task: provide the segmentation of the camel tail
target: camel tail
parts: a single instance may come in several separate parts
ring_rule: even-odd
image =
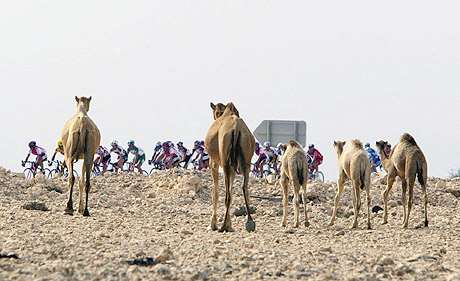
[[[86,147],[87,140],[87,136],[88,134],[86,129],[82,127],[78,130],[77,136],[73,138],[75,142],[76,143],[72,144],[72,154],[71,152],[72,157],[74,160],[78,160],[81,154],[85,152],[81,150],[83,146],[83,149],[87,148]]]
[[[363,163],[361,164],[360,173],[360,189],[363,190],[366,188],[367,183],[369,179],[368,178],[368,172],[369,166]]]
[[[230,167],[234,169],[235,173],[239,171],[243,173],[246,168],[244,164],[243,154],[242,151],[240,143],[240,133],[236,130],[235,129],[232,133],[231,142],[231,146],[229,152],[229,161]]]
[[[418,159],[417,161],[416,159],[416,172],[417,178],[421,186],[424,186],[426,184],[424,176],[424,173],[422,161]]]
[[[297,177],[300,185],[304,185],[305,181],[304,173],[305,169],[304,164],[302,161],[298,160],[297,159],[296,164]]]

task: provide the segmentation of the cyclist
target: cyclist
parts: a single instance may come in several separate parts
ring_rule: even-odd
[[[199,145],[201,146],[198,148],[199,161],[198,159],[198,170],[208,169],[209,167],[209,156],[204,146],[203,145]]]
[[[157,161],[161,162],[162,161],[166,169],[170,169],[171,168],[176,164],[178,164],[181,159],[180,154],[175,148],[173,143],[169,141],[162,143],[162,147],[163,153],[159,156]]]
[[[381,160],[379,156],[376,151],[372,148],[370,147],[370,143],[366,143],[365,145],[365,149],[368,154],[368,156],[369,160],[372,165],[372,172],[377,173],[377,167],[380,167],[381,165]]]
[[[117,154],[117,165],[114,166],[115,171],[117,174],[118,170],[118,169],[123,170],[123,166],[124,164],[128,159],[128,154],[126,150],[119,145],[117,140],[114,140],[111,144],[110,154],[111,153],[113,153]]]
[[[183,142],[178,142],[177,144],[177,148],[179,152],[181,157],[181,162],[178,164],[183,163],[184,163],[184,168],[187,169],[188,165],[192,155],[192,152],[186,148],[183,144]]]
[[[36,167],[40,167],[43,174],[44,174],[43,162],[47,160],[46,150],[45,149],[38,146],[37,145],[36,141],[30,141],[28,145],[29,149],[30,149],[26,157],[26,159],[22,162],[22,166],[24,167],[29,158],[31,154],[36,156]]]
[[[99,146],[96,151],[96,159],[94,160],[94,164],[99,171],[99,165],[102,164],[103,168],[102,174],[104,174],[107,170],[109,162],[110,164],[111,157],[110,153],[108,149],[102,146]]]
[[[276,164],[277,158],[277,154],[276,150],[272,147],[270,142],[268,141],[264,143],[263,148],[263,152],[266,156],[266,158],[263,164],[268,164],[269,166],[273,166],[275,170],[276,174],[278,172],[277,169]],[[262,171],[263,169],[263,165],[262,166]]]
[[[156,143],[154,148],[154,152],[152,156],[151,160],[148,161],[149,165],[151,165],[153,163],[157,162],[157,158],[162,154],[162,141],[161,143],[160,141]]]
[[[51,161],[48,161],[48,165],[51,166],[55,160],[56,157],[58,153],[62,155],[64,155],[64,149],[62,140],[58,140],[55,151],[51,159]],[[62,161],[62,168],[63,168],[61,172],[65,169],[67,168],[66,165],[65,161]],[[58,163],[60,163],[59,161]]]
[[[134,140],[132,140],[128,142],[128,148],[127,152],[129,156],[130,153],[134,155],[133,164],[134,167],[137,168],[138,172],[141,174],[143,173],[142,166],[142,165],[145,161],[146,157],[144,151],[140,148],[136,146]]]
[[[265,154],[263,149],[261,148],[259,143],[257,141],[256,144],[255,152],[258,157],[257,161],[254,164],[254,171],[256,171],[256,173],[261,179],[263,176],[263,165],[265,162],[267,158],[267,155]]]
[[[311,144],[309,147],[307,154],[307,156],[310,160],[309,163],[309,168],[310,174],[314,174],[314,173],[318,172],[319,168],[323,161],[323,157],[321,153],[314,147],[314,144]]]

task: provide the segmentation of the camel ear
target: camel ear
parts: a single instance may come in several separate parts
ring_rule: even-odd
[[[335,146],[333,147],[336,147],[338,143],[336,142],[338,141],[334,141],[333,145]]]
[[[230,104],[229,102],[226,106],[226,109],[228,109],[237,116],[240,117],[239,114],[239,112],[235,106],[231,101]]]
[[[210,106],[212,109],[213,110],[217,109],[216,108],[216,105],[215,104],[211,102],[210,105]]]
[[[77,103],[79,102],[79,98],[76,96],[75,95],[75,99]]]
[[[89,103],[91,101],[92,97],[91,95],[88,99]]]

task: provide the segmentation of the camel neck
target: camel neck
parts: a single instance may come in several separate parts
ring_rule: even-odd
[[[84,106],[85,105],[78,105],[77,108],[77,114],[87,115],[87,112]]]

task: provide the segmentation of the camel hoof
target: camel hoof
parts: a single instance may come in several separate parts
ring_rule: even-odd
[[[256,225],[254,221],[252,220],[248,220],[246,223],[246,230],[249,232],[254,232],[256,228]]]
[[[218,229],[217,225],[213,223],[210,225],[210,229],[213,231],[217,231]]]
[[[424,226],[424,227],[428,227],[428,223],[429,225],[428,221],[425,221]]]
[[[71,217],[74,213],[74,210],[72,209],[65,209],[64,214],[66,215],[70,215]]]
[[[367,229],[370,230],[372,230],[372,226],[370,225],[368,225]]]
[[[334,222],[331,222],[327,225],[330,227],[334,226]]]
[[[85,217],[89,217],[90,215],[88,210],[87,209],[83,212],[83,216]]]
[[[384,225],[388,224],[388,221],[384,221],[383,223],[382,221],[382,225]]]
[[[222,226],[219,230],[220,233],[225,233],[234,232],[233,228],[232,227],[228,227]]]

